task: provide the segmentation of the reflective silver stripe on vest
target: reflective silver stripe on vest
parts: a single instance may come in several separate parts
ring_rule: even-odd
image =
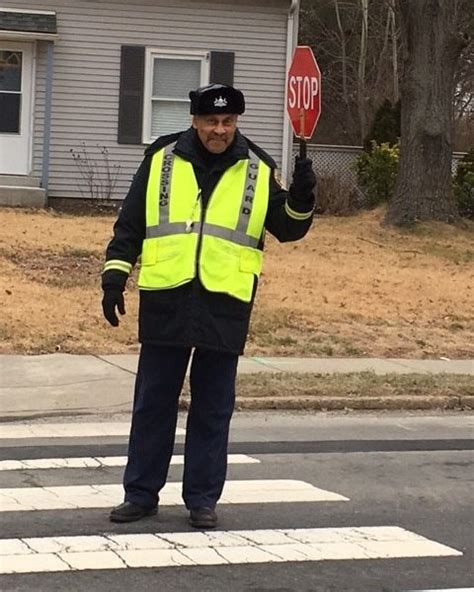
[[[258,248],[260,240],[249,236],[237,230],[233,230],[213,224],[196,222],[189,228],[185,222],[177,222],[175,223],[162,224],[147,228],[146,234],[146,238],[154,238],[179,234],[191,233],[199,233],[203,228],[203,234],[227,240],[241,246],[245,246]]]
[[[247,168],[247,173],[239,216],[239,217],[236,229],[238,233],[246,234],[247,232],[256,191],[256,186],[258,174],[259,159],[251,152]]]
[[[146,238],[154,238],[171,235],[182,234],[187,232],[187,224],[183,222],[168,223],[165,223],[153,226],[147,227],[146,232]]]
[[[159,210],[159,224],[169,224],[170,208],[169,204],[170,202],[170,190],[172,173],[174,160],[174,156],[172,152],[176,144],[176,142],[169,145],[164,148],[164,153],[161,172],[160,183]]]
[[[213,224],[205,223],[203,225],[203,235],[211,236],[227,240],[235,244],[249,247],[258,248],[260,240],[250,236],[238,230],[233,230]]]

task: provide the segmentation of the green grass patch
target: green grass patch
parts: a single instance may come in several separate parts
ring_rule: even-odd
[[[463,396],[474,395],[474,377],[469,375],[446,374],[396,374],[378,375],[372,372],[361,372],[357,373],[324,374],[310,373],[276,373],[242,374],[237,377],[237,395],[243,397],[316,397],[320,396],[331,397],[363,397],[430,396],[444,396],[448,395]]]

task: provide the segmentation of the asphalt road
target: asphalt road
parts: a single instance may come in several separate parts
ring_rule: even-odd
[[[52,592],[57,590],[101,592],[121,590],[287,592],[399,592],[415,590],[474,589],[473,450],[473,416],[452,414],[426,415],[409,414],[331,415],[251,413],[235,415],[230,453],[249,456],[229,465],[228,482],[264,481],[270,484],[270,494],[263,487],[256,497],[244,492],[244,485],[236,486],[243,502],[221,504],[219,534],[246,531],[246,537],[300,536],[317,537],[312,559],[270,561],[263,556],[263,543],[253,543],[251,552],[239,546],[232,564],[206,565],[199,561],[191,566],[177,564],[167,567],[127,567],[102,569],[109,558],[89,555],[88,569],[0,574],[0,590]],[[27,570],[36,538],[45,549],[61,540],[69,552],[76,539],[57,539],[81,535],[81,545],[90,545],[91,537],[155,533],[171,540],[173,534],[191,533],[183,505],[162,505],[159,516],[129,525],[114,525],[107,520],[108,509],[77,499],[77,508],[49,508],[47,500],[42,509],[2,505],[2,493],[8,492],[20,504],[23,494],[41,497],[43,488],[54,488],[55,495],[70,487],[106,486],[120,483],[123,467],[102,465],[88,468],[17,468],[6,461],[116,457],[126,453],[126,436],[47,437],[47,426],[43,437],[2,438],[0,465],[0,572]],[[365,553],[356,557],[349,543],[355,535],[364,537]],[[313,501],[295,501],[290,499],[303,481]],[[182,465],[172,465],[168,481],[180,482]],[[99,425],[112,418],[73,418],[74,423],[97,421]],[[183,435],[177,438],[176,455],[182,452]],[[278,497],[277,488],[286,483],[291,486]],[[37,560],[43,570],[46,564],[42,557]],[[327,495],[341,499],[315,499]],[[365,556],[371,548],[373,557]]]

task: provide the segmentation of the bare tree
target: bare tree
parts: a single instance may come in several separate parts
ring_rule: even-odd
[[[396,11],[395,0],[388,0],[389,19],[392,50],[392,61],[393,83],[393,102],[396,103],[400,100],[399,87],[399,79],[398,56],[398,32],[396,24]]]
[[[366,95],[366,72],[368,48],[369,9],[369,0],[360,0],[361,16],[361,23],[360,46],[358,66],[357,86],[358,102],[358,109],[361,135],[361,139],[365,137],[367,133],[367,124]]]
[[[455,81],[454,111],[455,119],[455,126],[454,130],[456,146],[457,150],[466,151],[470,150],[474,145],[474,43],[470,43],[463,51],[459,60]],[[462,22],[467,24],[467,29],[471,37],[474,37],[474,7],[471,3],[466,3],[461,6],[462,12]]]
[[[349,101],[347,78],[347,38],[344,31],[342,24],[340,11],[339,4],[338,0],[334,0],[334,5],[339,35],[341,51],[341,57],[342,65],[341,63],[342,77],[342,97],[345,104],[348,105]]]
[[[386,215],[386,223],[397,225],[412,224],[419,220],[435,219],[451,223],[456,217],[456,207],[452,192],[451,170],[453,145],[452,140],[455,75],[460,54],[469,41],[465,33],[461,29],[460,9],[464,0],[398,0],[402,41],[401,99],[402,103],[400,164],[394,196]]]
[[[391,17],[389,0],[302,0],[300,42],[310,45],[314,48],[322,73],[324,87],[322,116],[316,134],[317,138],[327,142],[362,143],[372,122],[375,113],[384,100],[389,99],[392,103],[396,103],[397,82],[393,82],[392,60],[397,54],[398,31]],[[389,49],[394,42],[395,48]]]

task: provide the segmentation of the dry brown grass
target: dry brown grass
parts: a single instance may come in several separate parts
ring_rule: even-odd
[[[382,211],[373,211],[351,218],[325,218],[317,220],[308,236],[301,242],[280,245],[270,237],[267,242],[267,254],[246,354],[328,356],[474,357],[474,332],[473,277],[474,265],[473,224],[462,227],[428,224],[412,232],[381,228]],[[128,352],[137,350],[136,333],[137,294],[132,280],[127,293],[127,314],[118,330],[110,328],[101,316],[99,276],[105,246],[111,235],[113,218],[64,215],[52,213],[2,209],[0,213],[0,301],[0,352]]]

